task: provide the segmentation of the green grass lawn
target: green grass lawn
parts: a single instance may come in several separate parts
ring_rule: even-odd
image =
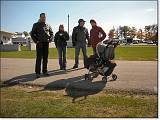
[[[20,49],[23,51],[28,51],[28,47],[26,46],[20,46]]]
[[[62,91],[56,92],[42,91],[30,93],[23,89],[17,88],[13,87],[15,88],[2,88],[1,91],[1,117],[157,117],[157,108],[158,110],[157,101],[157,96],[155,95],[143,95],[123,93],[103,92],[93,96],[89,96],[86,100],[80,101],[75,102],[77,103],[71,103],[71,98],[64,96]]]
[[[152,60],[150,61],[154,60],[157,60],[157,56],[158,48],[157,46],[120,46],[116,48],[115,57],[116,60]],[[1,53],[1,57],[4,58],[35,58],[36,54],[37,53],[33,50],[34,51],[29,51],[23,50],[26,48],[23,48],[22,51],[14,52],[0,52]],[[51,48],[49,51],[49,58],[54,59],[52,58],[57,59],[58,57],[58,56],[56,48]],[[74,59],[74,48],[68,48],[67,51],[67,58],[70,59]],[[91,55],[92,53],[92,48],[88,48],[88,55]],[[81,59],[83,58],[82,53],[81,51],[80,58]]]

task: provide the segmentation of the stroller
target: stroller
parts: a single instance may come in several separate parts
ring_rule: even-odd
[[[97,44],[96,49],[97,54],[95,55],[91,55],[87,60],[87,69],[89,70],[88,74],[85,74],[85,80],[89,80],[91,81],[95,78],[99,76],[97,75],[102,75],[103,77],[102,76],[102,81],[107,82],[108,78],[111,77],[112,77],[112,80],[116,80],[117,79],[117,75],[112,73],[115,67],[116,67],[116,63],[113,62],[112,60],[113,60],[115,55],[114,54],[115,49],[117,46],[119,42],[120,41],[112,40],[107,40],[103,41]]]

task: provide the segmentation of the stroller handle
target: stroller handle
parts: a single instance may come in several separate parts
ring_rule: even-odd
[[[102,42],[102,43],[108,46],[109,45],[114,45],[115,48],[119,43],[119,41],[117,40],[112,39],[108,39],[103,41]]]

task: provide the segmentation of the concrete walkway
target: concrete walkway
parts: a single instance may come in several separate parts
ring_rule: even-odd
[[[58,70],[59,68],[58,64],[58,60],[54,59],[49,59],[48,68],[50,75],[49,77],[42,77],[38,79],[35,78],[34,70],[35,60],[36,59],[19,59],[1,58],[1,81],[6,81],[7,84],[14,85],[21,83],[22,84],[26,84],[44,86],[44,87],[48,86],[51,88],[56,90],[64,88],[68,82],[83,80],[84,79],[84,75],[89,70],[80,68],[81,69],[73,70],[71,69],[74,63],[74,61],[72,60],[68,60],[67,63],[67,68],[68,68],[67,72],[62,71]],[[109,82],[103,87],[106,89],[127,90],[137,90],[155,92],[157,91],[157,61],[116,61],[117,65],[117,66],[114,72],[118,75],[118,77],[117,81]],[[98,81],[100,82],[102,77],[100,75],[99,77],[93,80],[94,83],[94,81]],[[83,65],[81,59],[80,62],[80,67],[84,66]]]

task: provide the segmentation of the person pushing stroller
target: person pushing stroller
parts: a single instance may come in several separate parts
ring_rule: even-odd
[[[115,57],[114,53],[116,46],[117,48],[118,42],[119,41],[109,40],[107,40],[103,41],[97,44],[96,49],[96,54],[91,55],[87,60],[87,64],[88,74],[85,74],[85,79],[88,80],[94,80],[92,79],[98,77],[98,75],[104,76],[102,77],[102,81],[107,82],[107,81],[111,74],[112,75],[112,79],[115,80],[117,79],[117,75],[112,73],[117,64],[111,60],[115,59],[113,58]]]
[[[112,73],[115,67],[116,67],[116,63],[112,61],[114,58],[114,49],[117,47],[118,43],[117,41],[114,41],[110,39],[108,40],[104,40],[106,36],[106,34],[101,27],[97,26],[97,24],[95,20],[91,19],[90,22],[92,26],[92,28],[90,32],[90,41],[89,41],[92,46],[93,50],[93,55],[90,56],[87,60],[87,69],[89,70],[88,74],[85,74],[85,79],[88,80],[93,80],[93,78],[96,78],[99,74],[103,76],[102,80],[106,82],[107,82],[108,77],[112,74],[112,76],[113,80],[115,80],[117,79],[117,75]]]
[[[89,43],[92,47],[93,49],[93,53],[95,56],[96,52],[96,46],[99,42],[103,41],[106,37],[106,33],[104,31],[101,27],[97,26],[97,24],[95,20],[91,19],[90,22],[90,23],[92,27],[92,29],[90,31],[90,36]]]

